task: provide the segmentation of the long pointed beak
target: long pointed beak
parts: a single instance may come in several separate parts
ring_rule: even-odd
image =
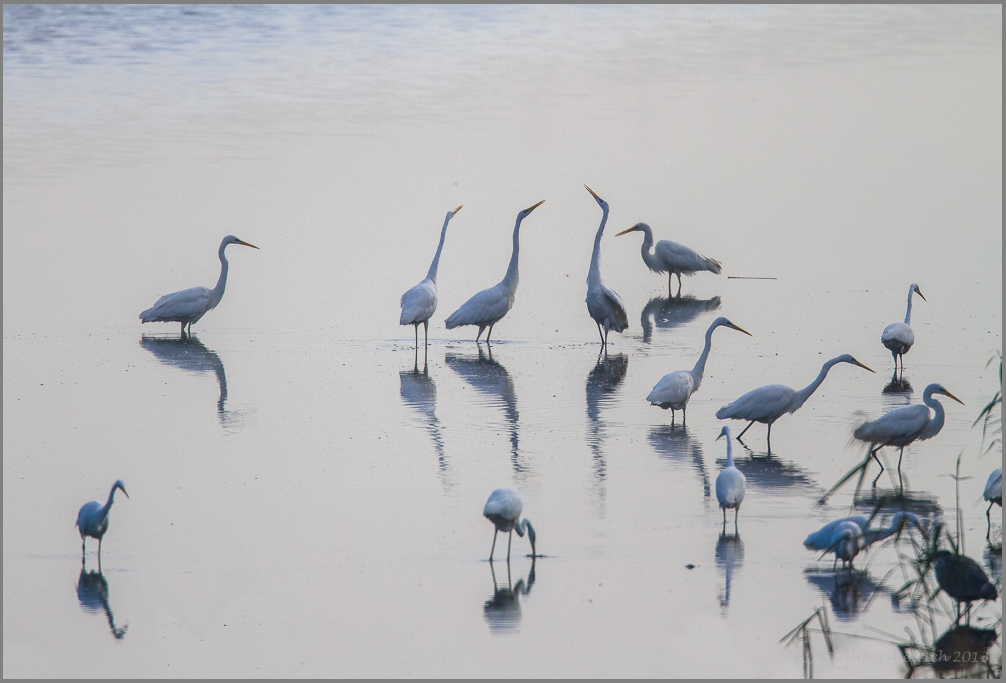
[[[120,487],[120,490],[122,490],[123,494],[127,496],[127,498],[129,498],[129,494],[126,491],[124,487]]]
[[[635,227],[631,227],[616,234],[615,236],[618,236],[623,235],[632,231],[636,230],[636,228]]]
[[[962,405],[966,405],[962,401],[948,391],[944,389],[942,393],[948,397],[956,401]]]
[[[598,202],[603,201],[592,189],[585,185],[584,186],[585,188]]]
[[[546,200],[541,200],[541,201],[532,206],[527,209],[523,210],[527,213],[529,213],[535,209],[542,204]]]
[[[460,211],[463,207],[463,205],[459,205],[452,213],[456,213],[455,214]]]
[[[748,335],[749,336],[753,336],[753,335],[745,330],[734,324],[730,323],[729,325],[731,328],[741,332]]]
[[[856,365],[869,371],[872,373],[876,372],[875,371],[856,360],[854,358],[852,362]]]
[[[259,249],[258,247],[254,245],[239,239],[237,243],[242,245],[247,246],[254,248]]]
[[[917,289],[916,292],[925,302],[926,300],[926,299],[922,293],[921,290]]]

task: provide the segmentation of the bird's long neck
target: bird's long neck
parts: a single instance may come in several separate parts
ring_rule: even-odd
[[[513,234],[513,249],[511,259],[505,276],[502,283],[510,292],[515,291],[519,280],[518,264],[519,252],[519,232],[523,216],[517,218]]]
[[[602,206],[603,213],[601,222],[595,236],[593,251],[587,280],[588,284],[592,284],[600,282],[600,272],[599,265],[601,240],[608,216],[609,210],[607,206]]]
[[[225,290],[229,266],[228,260],[226,259],[225,250],[227,243],[222,243],[218,251],[218,256],[221,262],[221,271],[216,286],[210,292],[210,308],[214,308],[221,300]]]
[[[114,495],[118,487],[117,485],[113,485],[106,503],[101,509],[100,512],[102,518],[107,515],[114,501]]]
[[[945,411],[941,403],[933,397],[933,390],[928,386],[923,395],[923,403],[933,410],[935,414],[933,418],[929,421],[919,438],[922,439],[928,439],[940,432],[945,422]]]
[[[904,323],[910,325],[911,314],[912,312],[912,305],[914,289],[910,287],[908,294],[907,307],[906,315]]]
[[[731,440],[728,436],[727,441],[727,467],[735,467],[734,461],[732,453],[732,445]]]
[[[789,408],[789,412],[793,412],[801,407],[822,383],[833,365],[840,361],[833,359],[825,363],[816,379],[809,385],[803,389],[795,392],[794,396]]]
[[[713,332],[717,325],[713,325],[707,331],[705,337],[705,344],[702,352],[691,372],[693,377],[694,385],[693,392],[698,389],[703,377],[705,364],[711,349],[711,341]]]
[[[523,537],[529,524],[527,519],[522,519],[514,526],[514,530],[519,535],[517,536]]]
[[[435,283],[442,250],[445,240],[447,226],[452,216],[448,216],[445,220],[442,229],[439,244],[435,255],[426,278]]]
[[[666,269],[650,251],[653,244],[653,238],[651,229],[648,227],[640,228],[644,233],[644,238],[641,247],[641,254],[644,261],[651,270],[656,271],[662,271]]]

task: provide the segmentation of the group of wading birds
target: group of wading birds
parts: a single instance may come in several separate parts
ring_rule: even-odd
[[[933,395],[940,394],[963,403],[937,382],[925,387],[922,404],[900,407],[856,428],[854,438],[870,445],[866,458],[834,487],[833,491],[858,472],[860,485],[872,458],[881,466],[874,485],[885,469],[877,453],[886,446],[899,447],[899,483],[904,448],[915,441],[932,438],[942,430],[946,412]],[[771,427],[777,419],[802,407],[837,363],[848,363],[874,372],[847,353],[827,361],[814,381],[799,391],[778,383],[754,389],[717,411],[716,418],[749,420],[738,441],[755,422],[767,424],[767,447],[771,453]],[[512,257],[502,282],[476,293],[444,321],[448,329],[469,325],[478,326],[476,344],[485,330],[487,345],[494,327],[512,308],[518,283],[519,232],[522,223],[544,200],[518,213],[513,232]],[[875,542],[899,533],[909,524],[926,533],[919,519],[910,512],[896,512],[889,528],[877,529],[869,527],[877,511],[869,517],[853,516],[831,522],[805,539],[806,548],[835,555],[851,568],[855,556]],[[180,322],[182,334],[220,302],[226,286],[229,265],[224,252],[230,243],[259,248],[228,234],[219,245],[220,275],[215,288],[196,287],[165,295],[139,316],[142,322]],[[586,309],[597,326],[603,349],[610,331],[623,332],[629,323],[621,298],[601,280],[599,261],[601,240],[609,212],[608,203],[584,185],[602,209],[602,219],[597,229],[587,279]],[[651,272],[668,274],[668,295],[675,275],[681,295],[681,276],[704,271],[720,274],[721,264],[669,239],[654,243],[651,228],[643,222],[618,233],[643,232],[642,259]],[[692,370],[675,370],[660,379],[646,398],[651,404],[666,409],[681,410],[684,422],[688,400],[700,387],[715,328],[723,326],[751,335],[724,317],[717,318],[706,331],[704,347]],[[965,556],[940,550],[935,556],[936,577],[942,588],[959,602],[996,598],[998,594],[979,564]],[[461,206],[446,214],[436,252],[426,278],[402,295],[400,325],[413,325],[418,355],[418,325],[424,325],[424,350],[428,342],[428,326],[438,304],[436,278],[448,225]],[[502,487],[492,492],[482,512],[495,526],[491,563],[499,531],[509,533],[507,560],[514,530],[520,536],[528,535],[535,559],[536,532],[527,519],[521,519],[523,505],[517,490]],[[718,438],[726,437],[727,465],[717,476],[715,488],[725,527],[727,509],[735,510],[735,525],[745,494],[745,476],[734,464],[729,426],[724,426]],[[101,543],[116,490],[128,495],[121,480],[114,483],[105,506],[94,500],[80,508],[77,523],[85,553],[87,536],[99,539],[99,567]],[[905,321],[886,326],[880,341],[893,354],[896,374],[899,363],[915,342],[910,323],[914,293],[925,299],[916,283],[910,286]],[[1001,505],[1001,466],[990,475],[984,494],[989,524],[992,504]]]

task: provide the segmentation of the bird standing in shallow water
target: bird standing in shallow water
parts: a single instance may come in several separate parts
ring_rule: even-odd
[[[599,267],[601,240],[609,211],[608,204],[588,187],[584,186],[602,208],[602,219],[595,236],[593,251],[588,273],[586,302],[589,314],[597,325],[602,345],[606,350],[607,336],[610,329],[620,333],[628,327],[627,313],[618,295],[604,284],[601,278]]]
[[[901,367],[903,373],[903,355],[908,352],[914,343],[914,333],[910,325],[912,309],[912,299],[913,293],[917,293],[922,299],[926,300],[917,284],[913,283],[909,287],[906,317],[904,323],[892,323],[884,329],[881,340],[883,345],[893,353],[896,373],[898,368],[898,360],[901,356]]]
[[[185,334],[187,324],[189,333],[191,333],[191,325],[199,320],[203,315],[217,306],[222,298],[226,286],[229,264],[225,256],[225,248],[230,244],[238,244],[258,249],[255,245],[243,241],[232,235],[227,235],[222,241],[218,250],[218,256],[221,263],[221,271],[216,285],[212,290],[205,287],[194,287],[162,296],[152,307],[142,312],[139,317],[142,323],[153,322],[181,322],[181,334]]]
[[[645,223],[638,223],[632,227],[615,235],[619,236],[634,231],[642,231],[644,235],[641,250],[642,258],[650,270],[657,273],[668,272],[668,296],[672,297],[672,276],[677,275],[679,284],[678,297],[681,293],[681,275],[692,275],[697,272],[708,271],[718,275],[722,272],[720,262],[702,255],[684,245],[668,240],[660,240],[656,244],[651,254],[650,249],[653,244],[652,229]]]
[[[835,563],[841,558],[844,568],[847,562],[851,568],[855,555],[875,543],[899,532],[910,522],[925,535],[921,522],[913,512],[897,512],[893,517],[890,527],[886,529],[872,529],[868,527],[872,519],[864,516],[854,516],[832,521],[806,538],[804,544],[807,549],[828,553],[832,551],[836,555]]]
[[[85,504],[80,508],[76,524],[82,540],[82,563],[86,552],[86,536],[99,539],[98,559],[100,567],[101,548],[103,536],[107,530],[109,523],[108,515],[113,502],[116,489],[122,490],[123,494],[129,497],[122,481],[118,479],[112,486],[106,505],[102,506],[98,501],[92,501]]]
[[[428,342],[428,321],[435,311],[438,303],[438,295],[436,281],[438,266],[445,239],[447,226],[454,215],[461,210],[462,206],[458,206],[455,210],[447,212],[441,233],[439,244],[426,278],[403,294],[400,301],[401,310],[400,325],[412,324],[415,329],[415,337],[416,349],[418,353],[418,324],[424,324],[424,350]]]
[[[740,506],[744,498],[746,479],[743,473],[738,470],[734,464],[730,431],[728,426],[724,426],[717,440],[726,436],[727,454],[727,465],[718,475],[715,482],[716,496],[723,513],[723,523],[724,529],[726,524],[726,510],[732,507],[735,511],[735,535],[737,531],[737,519]]]
[[[958,619],[959,617],[959,602],[965,602],[969,611],[971,602],[978,600],[994,600],[998,597],[998,593],[980,565],[971,558],[944,550],[935,553],[934,560],[936,577],[941,589],[958,603]]]
[[[991,522],[990,513],[993,503],[1002,506],[1002,468],[1000,467],[993,471],[990,475],[982,495],[984,499],[989,502],[986,515],[988,523],[987,540],[989,539],[991,531]]]
[[[535,544],[537,535],[528,519],[519,520],[522,509],[522,502],[517,491],[511,488],[499,488],[492,492],[484,508],[483,515],[495,524],[494,539],[489,560],[492,561],[497,534],[501,531],[509,533],[507,561],[509,561],[512,538],[512,532],[516,531],[522,538],[527,530],[532,549],[532,559],[536,556]]]

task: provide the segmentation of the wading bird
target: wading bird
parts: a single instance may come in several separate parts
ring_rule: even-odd
[[[680,409],[683,413],[683,423],[686,418],[686,407],[691,395],[698,390],[702,380],[705,366],[711,347],[712,332],[719,326],[725,326],[751,336],[747,331],[735,325],[725,317],[719,317],[708,328],[705,335],[705,346],[697,362],[691,371],[683,370],[678,370],[667,374],[658,381],[646,398],[651,404],[664,409],[672,409],[672,423],[674,418],[674,411]]]
[[[651,254],[650,249],[653,244],[653,237],[651,228],[645,223],[638,223],[632,227],[617,234],[619,236],[634,231],[642,231],[644,235],[641,250],[642,258],[650,270],[657,273],[668,272],[668,296],[671,297],[672,276],[677,275],[679,284],[678,297],[681,293],[681,275],[691,275],[700,271],[707,271],[717,274],[721,273],[721,264],[717,261],[699,254],[687,246],[668,240],[661,240],[657,242]]]
[[[507,561],[509,561],[512,538],[512,532],[516,531],[521,538],[527,530],[532,549],[532,559],[536,556],[535,546],[536,534],[530,522],[526,519],[519,520],[522,509],[522,502],[517,491],[511,488],[499,488],[492,492],[484,508],[483,515],[495,525],[494,538],[489,560],[492,561],[495,544],[498,532],[509,532]]]
[[[907,523],[911,523],[925,535],[925,531],[918,517],[911,512],[896,512],[890,525],[887,529],[872,529],[868,527],[873,517],[854,516],[832,521],[805,539],[804,544],[807,549],[835,554],[835,564],[841,558],[844,567],[852,564],[854,557],[874,543],[901,532]]]
[[[488,344],[494,324],[506,315],[512,306],[519,279],[518,266],[519,244],[519,232],[522,220],[545,201],[543,200],[518,213],[513,234],[513,245],[512,256],[505,277],[499,284],[481,291],[474,295],[445,321],[447,330],[464,325],[478,325],[477,342],[485,328],[489,328],[486,339]]]
[[[230,244],[238,244],[258,249],[255,245],[243,241],[231,234],[222,239],[218,252],[218,256],[221,262],[221,271],[216,286],[212,289],[199,286],[164,295],[150,308],[142,312],[139,317],[143,323],[152,322],[181,322],[181,334],[185,334],[187,324],[191,334],[191,325],[199,320],[206,313],[218,305],[225,291],[229,265],[225,255],[225,248]]]
[[[899,355],[901,358],[901,367],[903,373],[903,355],[908,352],[914,343],[914,333],[910,325],[913,293],[917,293],[924,300],[926,300],[917,284],[913,283],[909,287],[906,317],[903,323],[892,323],[884,329],[881,340],[884,346],[892,352],[895,364],[895,372],[897,372]]]
[[[988,523],[987,539],[990,537],[991,527],[990,511],[994,503],[1002,507],[1002,468],[1000,467],[993,471],[989,477],[983,493],[983,497],[989,504],[986,515]]]
[[[998,597],[998,593],[981,566],[971,558],[945,550],[935,552],[934,561],[936,577],[940,587],[945,592],[958,603],[958,619],[959,617],[959,603],[965,602],[970,610],[970,603],[977,600],[994,600]]]
[[[726,524],[726,510],[732,507],[735,511],[735,534],[737,530],[737,519],[740,506],[744,498],[746,477],[735,466],[732,454],[732,447],[730,431],[728,426],[724,426],[717,440],[726,436],[727,456],[727,465],[718,475],[715,482],[716,496],[723,513],[723,523],[724,529]]]
[[[599,265],[601,240],[609,211],[609,205],[588,187],[583,185],[595,199],[602,209],[602,219],[595,236],[593,251],[587,278],[587,292],[586,301],[588,312],[597,325],[602,345],[606,348],[608,332],[612,330],[621,333],[629,326],[625,309],[618,295],[604,284],[601,278]]]
[[[415,338],[416,348],[418,352],[418,324],[424,324],[424,350],[428,342],[428,324],[429,320],[437,308],[438,298],[436,279],[440,257],[444,243],[448,224],[454,215],[461,210],[462,205],[451,211],[447,212],[441,233],[439,244],[426,278],[403,294],[400,302],[401,310],[400,325],[413,325],[415,329]]]
[[[86,552],[86,536],[99,539],[98,559],[100,565],[100,555],[103,536],[107,530],[109,522],[109,511],[112,505],[116,489],[122,490],[123,494],[129,497],[122,481],[118,479],[112,486],[106,505],[102,506],[98,501],[92,501],[85,504],[80,508],[76,524],[82,539],[82,563],[83,556]]]
[[[770,438],[772,424],[784,414],[793,413],[801,407],[823,382],[832,366],[841,363],[849,363],[874,372],[847,353],[825,362],[818,376],[811,384],[798,392],[787,386],[779,384],[764,386],[750,391],[726,406],[720,408],[715,415],[719,419],[735,419],[751,421],[737,437],[738,441],[755,422],[768,424],[767,443],[769,452],[771,451]]]

